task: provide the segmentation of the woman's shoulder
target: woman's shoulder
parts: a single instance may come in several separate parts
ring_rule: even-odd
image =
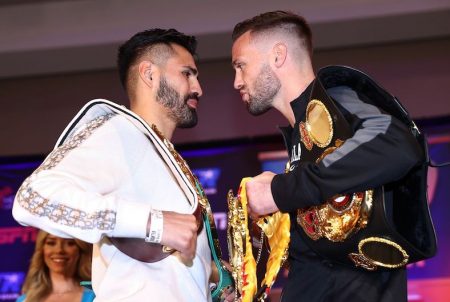
[[[23,302],[25,300],[26,296],[24,293],[23,295],[19,296],[16,300],[16,302]]]
[[[84,288],[82,297],[81,302],[91,302],[94,300],[95,296],[94,292],[91,290]],[[16,299],[16,302],[24,302],[26,297],[26,295],[24,294],[20,296]]]

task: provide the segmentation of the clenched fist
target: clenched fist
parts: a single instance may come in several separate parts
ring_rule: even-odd
[[[186,264],[191,263],[195,256],[197,239],[197,222],[195,216],[191,214],[183,214],[167,211],[163,211],[163,232],[161,242],[161,244],[178,251],[182,262]]]
[[[263,172],[263,173],[254,177],[246,183],[246,188],[249,214],[252,219],[275,212],[279,210],[274,201],[271,189],[271,183],[273,178],[275,174],[271,172]]]

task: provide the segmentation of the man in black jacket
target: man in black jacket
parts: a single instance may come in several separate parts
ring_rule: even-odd
[[[321,146],[320,137],[323,133],[313,133],[310,128],[311,124],[306,114],[316,78],[312,65],[312,52],[311,31],[304,18],[289,12],[277,11],[262,14],[237,24],[233,32],[232,63],[235,70],[234,86],[239,92],[251,115],[259,115],[274,107],[289,121],[289,126],[281,129],[288,149],[290,169],[285,175],[265,172],[253,178],[246,186],[250,216],[254,218],[278,211],[291,213],[291,240],[289,252],[290,271],[287,283],[283,290],[282,301],[407,301],[406,274],[404,266],[389,270],[369,271],[356,266],[344,265],[321,256],[309,246],[301,216],[302,211],[314,206],[320,206],[337,195],[369,190],[399,180],[423,160],[423,152],[410,130],[400,120],[378,107],[373,100],[364,97],[352,87],[341,85],[324,88],[351,130],[351,135],[332,152],[317,161],[304,160],[316,145]],[[393,194],[385,194],[385,205],[392,205]],[[326,131],[332,132],[334,115],[329,113],[330,124]]]

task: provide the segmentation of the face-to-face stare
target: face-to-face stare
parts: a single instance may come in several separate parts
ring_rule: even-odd
[[[161,76],[156,98],[156,100],[168,109],[170,118],[174,121],[179,128],[190,128],[195,126],[198,120],[197,115],[197,109],[199,97],[203,94],[198,79],[198,74],[194,59],[190,53],[185,49],[177,45],[171,45],[176,53],[168,59],[164,67]]]
[[[273,71],[268,62],[268,54],[264,54],[255,44],[250,42],[250,33],[247,32],[235,41],[232,48],[232,64],[235,70],[235,76],[234,87],[240,92],[242,99],[246,104],[248,111],[253,115],[260,115],[272,108],[273,100],[281,88],[281,83],[277,76]]]
[[[76,269],[79,257],[80,257],[80,250],[74,239],[67,239],[56,237],[52,235],[48,235],[45,239],[43,247],[43,251],[44,261],[47,266],[52,273],[61,274],[72,277]]]

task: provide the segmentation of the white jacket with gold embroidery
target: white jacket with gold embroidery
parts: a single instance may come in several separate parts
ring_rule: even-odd
[[[145,238],[147,220],[151,208],[192,214],[196,206],[186,195],[149,138],[150,132],[148,125],[127,109],[105,100],[94,100],[85,105],[62,134],[55,148],[33,174],[27,178],[17,192],[13,208],[13,216],[19,223],[36,227],[58,236],[77,238],[94,244],[92,271],[92,282],[97,301],[203,301],[210,301],[209,278],[211,271],[211,256],[205,229],[198,235],[196,255],[192,266],[188,267],[172,255],[156,263],[146,263],[135,260],[122,253],[110,243],[108,237]]]

